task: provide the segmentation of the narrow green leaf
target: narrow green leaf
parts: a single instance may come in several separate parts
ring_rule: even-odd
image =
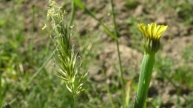
[[[116,34],[115,36],[114,33],[113,33],[109,30],[107,26],[106,26],[92,14],[79,0],[73,0],[76,5],[86,13],[96,20],[103,28],[113,39],[117,40]]]
[[[76,5],[83,10],[85,9],[84,5],[78,0],[73,0]]]

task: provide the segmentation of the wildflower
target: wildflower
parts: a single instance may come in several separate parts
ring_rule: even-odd
[[[142,45],[144,49],[144,55],[141,66],[139,81],[138,85],[137,94],[134,105],[134,108],[143,108],[145,103],[148,91],[149,86],[151,79],[153,66],[155,61],[155,54],[158,50],[160,46],[160,38],[163,33],[167,28],[168,26],[161,25],[157,25],[154,23],[148,24],[146,27],[146,25],[142,23],[143,24],[139,24],[137,28],[138,28],[141,33],[143,34],[144,38],[142,44]]]
[[[156,25],[156,23],[152,23],[147,25],[147,27],[144,23],[140,23],[142,24],[139,24],[137,28],[138,28],[139,31],[143,34],[144,38],[142,45],[147,53],[153,52],[157,52],[157,50],[158,50],[160,46],[160,42],[159,40],[161,36],[167,28],[169,26],[161,25]]]

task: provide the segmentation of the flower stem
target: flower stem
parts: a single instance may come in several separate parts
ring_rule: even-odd
[[[155,53],[144,53],[144,55],[141,66],[139,81],[138,85],[137,94],[134,105],[134,108],[143,108],[147,95],[148,90],[151,78],[153,66],[155,59]]]

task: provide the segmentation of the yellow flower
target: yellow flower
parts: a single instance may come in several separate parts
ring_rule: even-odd
[[[141,33],[142,33],[145,38],[143,40],[142,45],[144,49],[145,52],[148,53],[155,53],[159,50],[160,46],[160,42],[159,40],[164,31],[166,30],[168,26],[162,25],[156,25],[156,23],[152,23],[147,25],[147,26],[143,23],[142,23],[137,26],[137,27]]]
[[[139,23],[137,27],[141,33],[147,38],[155,40],[161,39],[160,38],[163,33],[167,28],[169,26],[161,25],[156,25],[156,23],[152,23],[147,25],[147,26],[143,23],[140,24]]]

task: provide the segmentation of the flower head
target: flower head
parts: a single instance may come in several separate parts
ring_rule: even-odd
[[[144,23],[140,23],[142,24],[139,24],[137,28],[138,28],[141,33],[147,38],[158,40],[166,29],[167,29],[168,26],[162,25],[156,25],[156,23],[152,23],[147,25],[147,27]]]
[[[164,31],[166,30],[168,26],[162,25],[158,25],[155,23],[148,24],[147,26],[143,23],[142,23],[137,26],[137,27],[139,31],[143,34],[144,38],[144,40],[142,44],[145,50],[145,52],[157,52],[157,50],[158,50],[160,46],[160,42],[159,40]]]

